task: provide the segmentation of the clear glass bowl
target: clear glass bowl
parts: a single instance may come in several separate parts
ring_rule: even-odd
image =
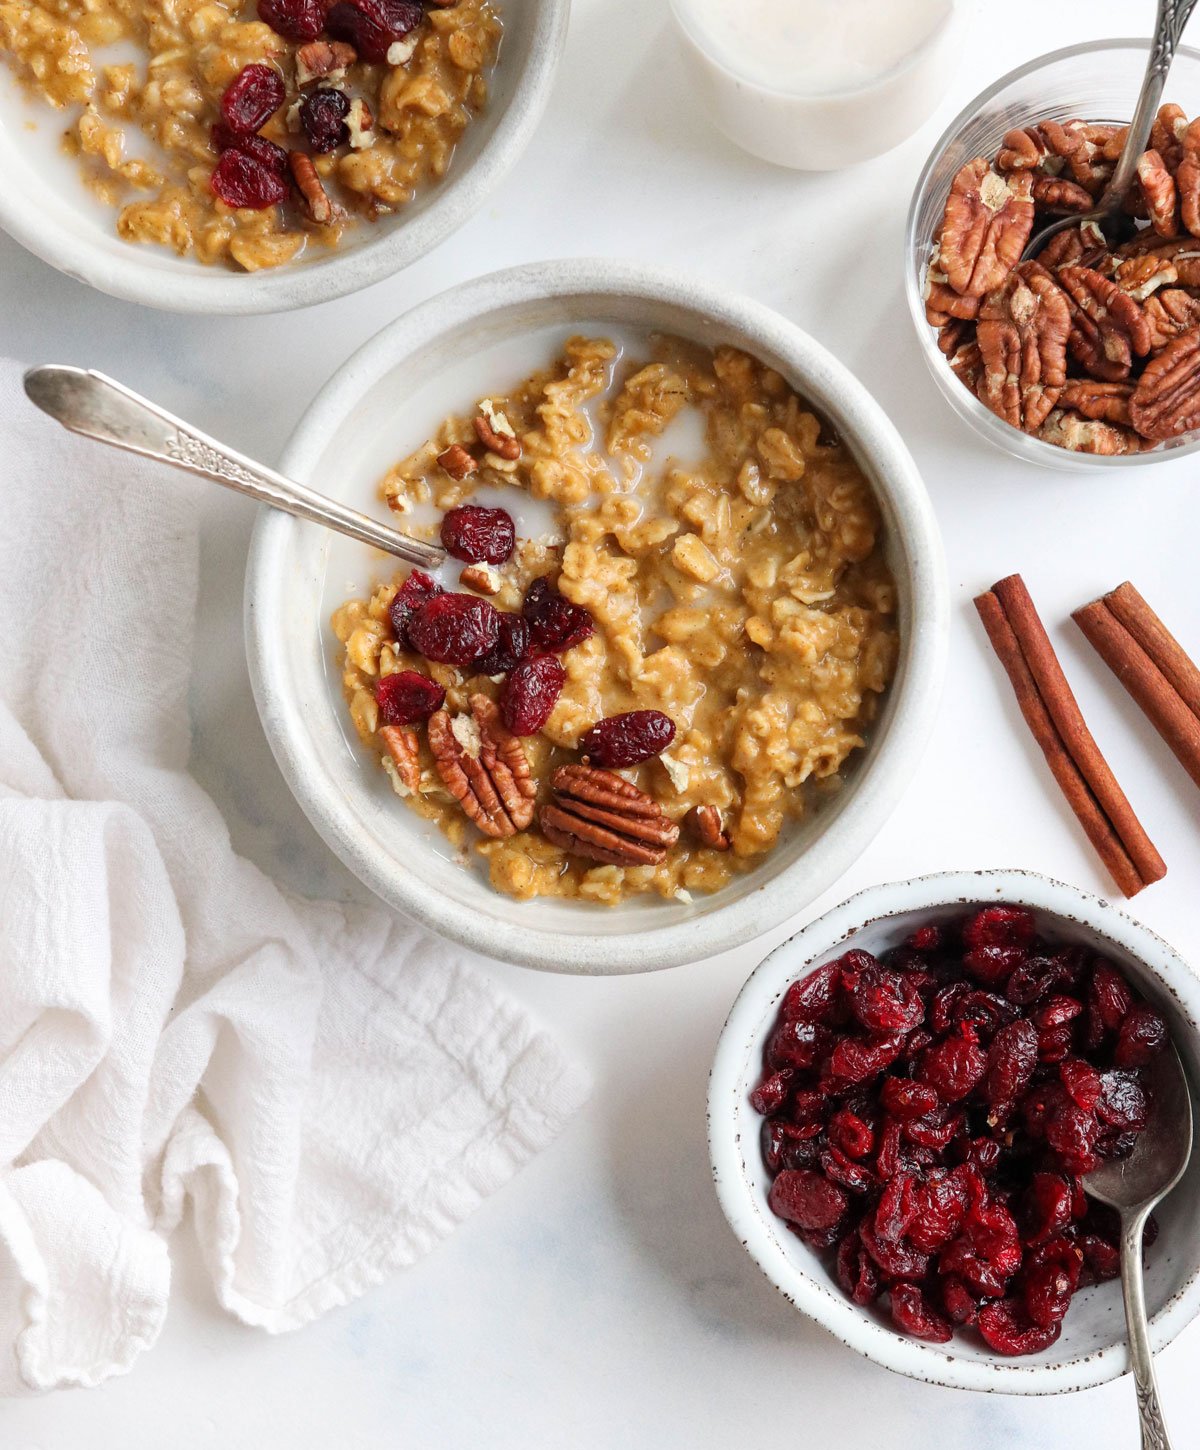
[[[1146,66],[1149,44],[1147,40],[1121,39],[1093,42],[1053,52],[1005,75],[971,102],[952,123],[936,145],[918,180],[909,214],[905,242],[905,286],[911,316],[929,369],[954,411],[994,445],[1026,461],[1051,468],[1082,471],[1141,466],[1163,459],[1175,459],[1200,450],[1200,434],[1194,433],[1145,453],[1111,456],[1080,454],[1045,442],[1007,424],[987,408],[958,379],[937,347],[937,334],[925,320],[924,288],[926,267],[952,179],[964,163],[978,156],[994,157],[1005,132],[1047,119],[1127,123],[1132,114]],[[1190,117],[1200,115],[1200,50],[1181,47],[1174,60],[1164,99],[1179,104]]]

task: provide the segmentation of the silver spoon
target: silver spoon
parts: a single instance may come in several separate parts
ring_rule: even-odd
[[[1176,1049],[1170,1045],[1154,1059],[1150,1072],[1151,1110],[1149,1121],[1129,1158],[1107,1161],[1082,1179],[1087,1194],[1119,1211],[1121,1218],[1121,1277],[1129,1343],[1129,1356],[1136,1389],[1143,1450],[1172,1450],[1160,1407],[1149,1336],[1143,1277],[1143,1234],[1149,1213],[1177,1185],[1187,1165],[1192,1147],[1192,1106],[1187,1081]]]
[[[282,475],[232,449],[103,374],[68,366],[48,365],[31,369],[24,374],[25,392],[32,402],[70,431],[208,478],[268,505],[329,528],[412,563],[435,569],[446,559],[444,549],[398,531]]]
[[[1051,222],[1032,237],[1021,256],[1023,261],[1037,256],[1052,236],[1064,230],[1090,223],[1098,226],[1109,238],[1116,222],[1126,220],[1122,208],[1128,193],[1136,178],[1137,163],[1147,148],[1151,130],[1160,105],[1167,77],[1184,28],[1198,0],[1158,0],[1156,25],[1140,93],[1124,146],[1112,176],[1096,207],[1083,215],[1068,215]]]

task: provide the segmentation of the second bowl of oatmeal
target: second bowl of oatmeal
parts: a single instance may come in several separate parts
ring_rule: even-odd
[[[114,296],[174,311],[233,314],[275,311],[327,301],[387,278],[410,264],[462,225],[522,153],[545,109],[566,34],[570,0],[256,0],[244,6],[193,0],[99,0],[79,10],[38,3],[0,11],[0,227],[51,265]]]
[[[328,844],[382,898],[441,934],[492,955],[545,969],[588,973],[643,972],[739,945],[793,915],[845,870],[883,824],[919,757],[936,713],[944,664],[948,607],[940,542],[924,487],[896,431],[858,382],[813,340],[768,309],[693,283],[616,264],[580,261],[529,266],[455,287],[392,324],[343,368],[311,407],[283,460],[288,472],[453,545],[436,580],[283,516],[264,516],[256,532],[247,580],[247,638],[254,688],[267,735],[293,791]]]

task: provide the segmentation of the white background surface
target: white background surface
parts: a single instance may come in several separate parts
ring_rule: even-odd
[[[568,54],[541,134],[493,203],[433,257],[362,296],[290,316],[235,320],[175,318],[112,301],[59,276],[0,236],[0,353],[101,367],[251,453],[274,459],[309,397],[351,350],[406,307],[467,276],[549,255],[606,254],[691,269],[773,305],[814,333],[862,377],[899,424],[924,471],[946,534],[954,608],[950,679],[939,730],[902,807],[853,872],[795,924],[861,886],[926,870],[1020,864],[1105,892],[1109,886],[1030,744],[974,619],[971,596],[1005,572],[1024,572],[1096,733],[1171,868],[1132,908],[1186,954],[1200,961],[1194,882],[1200,863],[1200,796],[1068,622],[1070,608],[1131,577],[1194,654],[1200,654],[1194,543],[1200,524],[1195,462],[1163,463],[1108,480],[1040,474],[985,451],[951,414],[925,373],[901,298],[903,212],[921,162],[946,119],[1010,65],[1069,42],[1150,27],[1151,0],[1013,0],[981,11],[934,120],[906,146],[849,174],[802,177],[749,160],[711,131],[684,79],[661,0],[577,0]],[[176,1292],[164,1337],[128,1377],[93,1391],[0,1405],[0,1442],[9,1450],[339,1450],[645,1446],[665,1450],[784,1444],[817,1447],[1130,1447],[1138,1442],[1129,1381],[1062,1400],[1019,1401],[918,1386],[862,1361],[794,1313],[759,1276],[727,1230],[710,1188],[702,1116],[707,1065],[726,1009],[770,941],[649,979],[564,980],[492,964],[487,968],[549,1021],[595,1072],[595,1098],[562,1139],[426,1261],[301,1334],[274,1340],[230,1322],[216,1309],[186,1231],[175,1242]],[[195,771],[225,810],[237,845],[269,871],[313,894],[359,891],[321,845],[277,776],[250,700],[241,644],[241,580],[252,512],[240,500],[213,492],[205,501],[203,594],[195,691]],[[1181,1448],[1193,1442],[1200,1402],[1197,1325],[1160,1357],[1163,1396]]]

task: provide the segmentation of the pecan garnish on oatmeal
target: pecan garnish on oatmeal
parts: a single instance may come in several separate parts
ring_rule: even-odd
[[[540,812],[539,822],[545,838],[570,853],[607,864],[629,866],[660,864],[678,839],[679,829],[648,794],[613,772],[586,765],[566,765],[556,770],[552,778],[553,796]]]
[[[984,158],[977,158],[962,167],[952,182],[939,241],[938,263],[952,289],[963,296],[982,296],[1003,283],[1019,259],[1033,227],[1034,210],[1029,173],[1021,171],[1005,176],[994,170]]]
[[[687,821],[701,843],[709,848],[721,851],[730,849],[730,837],[723,827],[720,814],[716,807],[708,804],[695,806],[688,814]]]
[[[300,46],[296,52],[295,59],[297,84],[303,86],[315,79],[329,78],[357,62],[358,56],[354,47],[345,41],[319,39]]]
[[[483,833],[494,838],[507,838],[528,827],[533,819],[536,788],[522,742],[504,727],[496,701],[477,693],[470,698],[471,713],[453,716],[445,709],[437,711],[428,721],[428,741],[439,776],[466,815]]]
[[[393,725],[379,727],[379,735],[385,746],[387,753],[385,764],[390,767],[388,772],[394,786],[400,794],[413,794],[417,792],[420,782],[419,747],[415,732],[408,727]]]
[[[437,463],[450,477],[460,481],[477,471],[478,463],[462,444],[454,444],[437,456]]]
[[[489,452],[504,460],[515,461],[521,457],[521,446],[503,412],[496,409],[486,400],[473,421],[474,429],[480,441]]]
[[[307,153],[292,149],[288,154],[288,160],[292,175],[306,211],[311,220],[319,225],[327,225],[334,220],[334,208],[311,158]]]

